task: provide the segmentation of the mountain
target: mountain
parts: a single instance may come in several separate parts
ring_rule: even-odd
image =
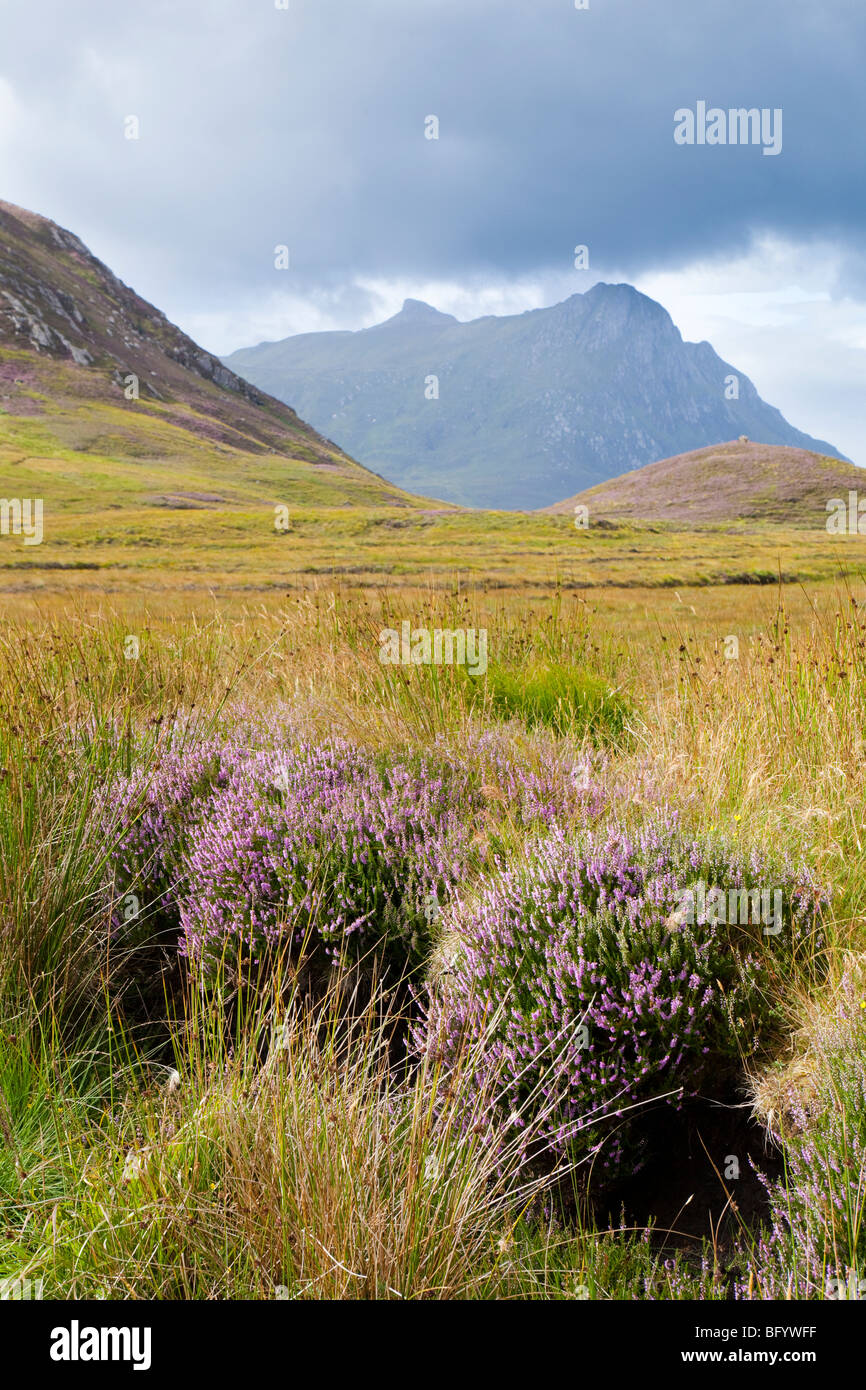
[[[353,454],[400,485],[475,507],[539,509],[564,496],[660,458],[746,434],[767,444],[790,445],[838,457],[834,448],[797,430],[759,396],[749,379],[719,358],[709,343],[686,343],[663,307],[627,284],[599,284],[554,306],[507,317],[489,316],[464,323],[419,301],[407,300],[400,312],[382,324],[361,331],[304,334],[236,351],[223,361],[265,391],[295,404],[302,414]],[[727,401],[725,378],[738,376],[739,399]],[[431,378],[438,378],[438,400]]]
[[[553,514],[573,513],[578,504],[588,508],[590,527],[593,521],[644,521],[698,524],[718,524],[742,519],[806,527],[824,532],[828,518],[827,503],[837,497],[848,503],[848,492],[862,487],[866,473],[847,461],[796,448],[737,440],[660,460],[603,483],[545,509]]]
[[[191,340],[94,257],[78,237],[41,216],[0,201],[0,464],[4,470],[0,493],[23,490],[34,460],[54,460],[55,468],[38,468],[35,485],[46,492],[45,505],[141,505],[170,507],[289,503],[299,495],[322,506],[360,500],[377,505],[410,505],[412,499],[359,464],[299,418],[295,411],[242,379]],[[100,462],[88,468],[79,465],[87,457]]]

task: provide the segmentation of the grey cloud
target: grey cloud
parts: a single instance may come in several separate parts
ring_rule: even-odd
[[[567,0],[293,0],[287,13],[262,0],[195,0],[125,8],[100,0],[74,6],[51,0],[37,8],[6,6],[1,74],[12,85],[23,115],[14,140],[3,143],[4,193],[68,224],[152,299],[193,312],[216,299],[274,291],[273,245],[291,246],[293,290],[328,296],[360,276],[504,276],[564,268],[577,241],[589,244],[595,261],[628,274],[746,248],[756,230],[771,229],[792,237],[831,236],[856,255],[866,229],[863,130],[866,99],[859,59],[866,48],[866,12],[859,0],[730,0],[723,6],[696,6],[693,0],[591,0],[590,11],[576,12]],[[700,99],[723,106],[783,107],[785,144],[780,158],[766,160],[756,148],[679,148],[673,142],[673,112]],[[131,112],[141,117],[141,140],[124,141],[121,122]],[[425,141],[422,121],[430,113],[441,120],[440,141]]]

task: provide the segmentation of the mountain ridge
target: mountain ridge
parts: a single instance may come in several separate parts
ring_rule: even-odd
[[[719,357],[709,342],[686,343],[666,309],[630,285],[598,283],[558,304],[505,316],[487,315],[464,323],[414,299],[381,324],[352,332],[302,334],[230,353],[221,360],[273,395],[293,399],[303,414],[357,457],[401,485],[467,506],[538,510],[569,494],[655,460],[745,435],[842,458],[832,444],[799,431],[760,396],[750,379]],[[738,399],[725,399],[726,379],[737,377]]]

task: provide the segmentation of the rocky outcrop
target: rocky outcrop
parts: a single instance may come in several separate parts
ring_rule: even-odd
[[[94,256],[77,236],[39,215],[0,201],[0,363],[5,350],[33,354],[36,363],[64,362],[87,373],[79,379],[65,377],[66,389],[90,398],[102,394],[135,407],[137,402],[156,401],[187,409],[187,426],[207,439],[221,439],[260,452],[301,454],[311,462],[331,463],[342,452],[303,422],[288,404],[277,400],[245,380],[187,336]],[[39,369],[28,385],[17,372],[1,377],[5,389],[0,399],[20,413],[39,411]],[[135,395],[123,395],[132,376],[136,382]]]

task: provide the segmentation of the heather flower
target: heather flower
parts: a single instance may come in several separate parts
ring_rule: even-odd
[[[522,864],[502,867],[478,893],[458,891],[450,910],[447,970],[432,978],[423,1024],[415,1032],[415,1046],[461,1073],[466,1115],[486,1106],[504,1122],[510,1113],[544,1115],[543,1125],[532,1127],[554,1157],[595,1155],[595,1172],[609,1175],[640,1162],[640,1108],[657,1097],[676,1104],[711,1078],[716,1085],[733,1074],[755,1031],[768,1034],[774,1021],[766,996],[767,973],[816,929],[816,892],[806,873],[781,877],[755,854],[744,863],[718,846],[690,840],[673,820],[655,822],[631,839],[617,832],[587,829],[573,837],[560,828],[536,844]],[[785,929],[778,937],[765,938],[760,924],[731,928],[703,914],[691,925],[678,920],[679,891],[695,876],[726,889],[743,887],[749,876],[784,885]]]
[[[454,887],[497,848],[487,835],[497,817],[519,827],[586,820],[600,814],[605,801],[596,781],[584,775],[577,786],[572,759],[554,744],[540,741],[529,756],[495,733],[477,736],[458,747],[441,738],[429,752],[375,753],[338,739],[312,744],[288,731],[271,737],[261,727],[245,742],[234,734],[175,751],[169,744],[157,768],[116,781],[106,796],[105,822],[122,826],[110,859],[112,903],[131,892],[141,896],[142,908],[135,930],[115,907],[115,929],[133,940],[174,932],[193,968],[209,974],[219,962],[261,964],[276,947],[313,941],[335,959],[357,961],[375,951],[400,973],[419,966],[429,948],[434,922]]]
[[[298,946],[312,933],[336,959],[360,958],[373,946],[399,957],[398,966],[420,961],[429,931],[431,895],[446,896],[466,869],[470,850],[465,817],[478,797],[458,770],[426,756],[393,763],[347,744],[334,743],[317,747],[300,746],[280,754],[264,753],[242,762],[215,796],[189,836],[184,858],[186,882],[180,908],[183,952],[196,964],[208,969],[228,951],[231,956],[244,952],[255,962],[263,951],[292,937]]]

